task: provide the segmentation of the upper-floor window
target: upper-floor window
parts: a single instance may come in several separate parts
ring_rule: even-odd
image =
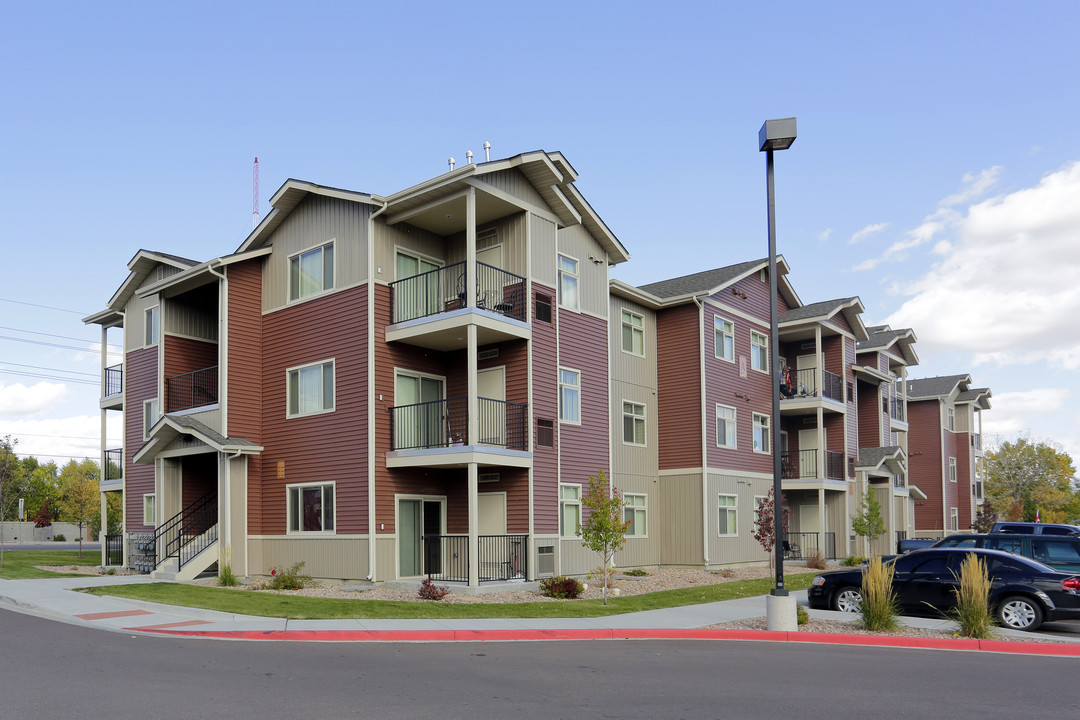
[[[759,371],[768,372],[769,368],[769,345],[768,336],[752,330],[750,334],[751,344],[751,368]]]
[[[335,484],[327,483],[295,485],[287,485],[287,512],[289,533],[313,533],[332,532],[335,527],[335,507],[334,498]]]
[[[754,452],[763,453],[770,453],[770,416],[758,413],[753,413],[753,448]]]
[[[949,457],[949,480],[954,483],[958,481],[957,459],[953,457]]]
[[[550,323],[552,322],[552,309],[551,298],[549,295],[537,293],[535,300],[535,317],[536,321]]]
[[[549,419],[536,418],[536,445],[539,447],[554,447],[554,422]]]
[[[581,404],[580,400],[581,390],[581,379],[579,371],[559,368],[559,419],[564,422],[581,423]]]
[[[631,402],[623,401],[623,442],[627,444],[644,446],[646,442],[645,405]]]
[[[149,346],[157,344],[159,339],[160,323],[160,319],[159,306],[155,306],[145,310],[145,326],[144,345]]]
[[[289,258],[289,300],[296,300],[323,292],[334,287],[334,252],[333,241],[324,245],[294,255]]]
[[[159,418],[159,403],[157,398],[144,401],[143,406],[143,439],[149,439],[150,431]]]
[[[335,362],[331,360],[287,370],[288,417],[332,411],[335,407]]]
[[[624,520],[630,523],[624,535],[630,537],[647,537],[647,496],[643,494],[635,494],[627,493],[623,495],[624,501]]]
[[[955,408],[951,407],[948,407],[947,410],[946,426],[949,431],[955,431]]]
[[[640,356],[644,356],[644,331],[643,326],[644,322],[642,316],[625,310],[621,311],[622,325],[622,350],[627,353]]]
[[[718,317],[714,318],[714,351],[715,357],[734,363],[734,326],[732,322]]]
[[[716,443],[718,447],[732,448],[733,449],[737,447],[736,434],[736,409],[733,407],[716,404]]]
[[[578,261],[563,255],[558,255],[558,302],[560,306],[575,310],[579,309],[578,268]]]

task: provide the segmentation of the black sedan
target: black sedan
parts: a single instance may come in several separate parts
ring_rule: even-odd
[[[894,571],[893,586],[900,614],[940,616],[955,608],[961,563],[968,554],[975,553],[985,561],[991,581],[989,601],[1003,627],[1022,630],[1035,630],[1045,621],[1080,619],[1080,576],[1059,572],[1030,559],[995,550],[959,548],[920,550],[891,560]],[[825,572],[815,577],[808,590],[810,607],[850,612],[858,612],[861,601],[862,568],[853,568]]]

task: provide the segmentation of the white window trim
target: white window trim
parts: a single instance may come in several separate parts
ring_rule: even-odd
[[[156,493],[143,494],[143,525],[156,527]],[[147,514],[147,505],[148,499],[154,506],[148,518]]]
[[[161,336],[161,324],[160,305],[155,305],[145,309],[143,320],[144,324],[143,331],[143,347],[152,347],[159,344]],[[155,325],[156,331],[152,342],[148,342],[148,335],[151,324],[147,320],[152,314],[156,319]]]
[[[564,534],[563,520],[564,514],[563,509],[564,505],[576,505],[578,508],[578,530],[583,520],[582,513],[582,485],[573,483],[559,483],[559,492],[558,503],[559,501],[558,531],[561,538],[574,538],[579,537],[576,530],[574,534],[568,535]],[[568,500],[563,498],[563,488],[572,487],[577,489],[578,496],[577,500]]]
[[[717,359],[734,364],[736,362],[735,343],[735,335],[736,329],[734,321],[718,316],[714,316],[714,355]],[[731,338],[731,357],[728,358],[716,353],[717,347],[716,338],[719,333]],[[730,327],[730,333],[724,332],[717,325],[723,323],[727,323]]]
[[[394,281],[405,279],[397,277],[397,265],[396,260],[398,253],[415,259],[424,261],[438,266],[438,269],[445,267],[445,260],[428,255],[411,248],[395,244],[394,249]],[[335,274],[336,272],[336,255],[335,257]]]
[[[956,416],[954,407],[946,407],[946,429],[951,432],[955,432],[956,425],[955,418]]]
[[[335,535],[337,526],[336,516],[338,505],[338,500],[335,481],[323,481],[319,482],[295,483],[285,485],[286,501],[286,534],[295,536],[300,535],[306,536]],[[293,509],[290,505],[290,491],[294,488],[317,487],[325,487],[327,486],[333,487],[333,508],[332,517],[333,529],[325,529],[317,531],[306,531],[302,529],[302,523],[298,521],[298,530],[290,530],[291,513]]]
[[[733,537],[738,537],[738,496],[734,494],[724,493],[718,493],[718,510],[717,521],[718,537],[724,538]],[[736,533],[720,533],[719,514],[721,510],[726,511],[729,517],[734,513],[735,522],[734,522]],[[735,499],[734,505],[722,505],[719,500],[726,497]]]
[[[629,505],[624,502],[624,518],[625,521],[625,509],[632,509],[636,515],[639,510],[643,515],[645,529],[645,533],[625,534],[626,539],[647,539],[649,523],[648,516],[648,495],[644,493],[623,493],[623,497],[624,501],[628,498],[633,497],[639,497],[644,499],[644,505]]]
[[[714,429],[716,436],[715,441],[718,448],[738,450],[737,408],[719,403],[715,405],[714,425]],[[734,435],[734,444],[730,445],[721,442],[721,437],[719,424],[720,420],[719,412],[721,408],[733,411],[733,416],[730,421],[734,426],[735,430]]]
[[[620,341],[621,351],[626,354],[636,357],[642,358],[646,357],[645,348],[645,343],[644,316],[626,309],[621,309],[620,318]],[[622,334],[622,329],[628,326],[631,328],[631,336],[637,331],[641,336],[641,345],[642,349],[640,353],[633,352],[631,342],[631,350],[626,350]],[[636,326],[631,323],[627,324],[626,314],[641,321],[641,326]]]
[[[558,413],[560,424],[576,425],[580,426],[582,423],[583,407],[582,402],[582,375],[581,371],[567,367],[559,366],[558,371]],[[576,388],[578,395],[578,420],[568,420],[563,418],[563,387],[573,387],[562,382],[562,371],[576,373],[578,382]]]
[[[754,516],[754,524],[752,528],[755,532],[760,524],[758,510],[760,501],[767,500],[768,495],[753,495],[753,504],[752,508]]]
[[[154,398],[148,399],[143,402],[143,440],[150,440],[150,431],[161,417],[159,398]],[[149,412],[148,408],[152,403],[154,407],[156,416],[152,422],[148,422],[149,416]]]
[[[556,298],[556,302],[560,308],[574,312],[581,312],[581,263],[579,259],[562,252],[557,252]],[[563,294],[561,291],[563,269],[558,261],[560,257],[565,258],[574,262],[576,267],[576,272],[567,274],[575,278],[577,282],[577,306],[570,306],[563,304]]]
[[[958,507],[950,507],[950,530],[955,531],[959,531],[959,522]]]
[[[765,426],[766,434],[770,448],[768,451],[760,450],[756,447],[753,448],[753,452],[757,454],[772,455],[771,448],[772,441],[771,416],[764,413],[753,412],[752,415],[752,429],[755,433],[759,426],[757,422],[757,418],[766,418],[769,424]]]
[[[769,368],[771,349],[769,346],[769,335],[751,329],[750,334],[750,346],[751,348],[749,360],[750,369],[757,372],[768,374]],[[755,354],[755,347],[763,347],[754,343],[754,336],[756,335],[765,339],[764,350],[765,348],[764,368],[754,368],[753,361]]]
[[[958,482],[958,472],[957,459],[954,457],[948,457],[948,464],[949,480],[954,483]]]
[[[338,386],[338,381],[336,375],[336,362],[335,358],[329,358],[318,361],[288,368],[286,370],[286,401],[285,406],[287,419],[306,417],[331,413],[336,411],[336,397]],[[330,364],[333,377],[333,394],[330,407],[315,411],[291,413],[290,410],[291,405],[290,388],[290,374],[295,371],[298,371],[313,367],[321,366],[326,364]]]
[[[622,415],[623,419],[622,432],[622,439],[624,445],[635,447],[647,447],[647,437],[648,433],[647,418],[647,408],[645,403],[637,402],[632,400],[622,399],[623,406]],[[627,441],[625,430],[625,418],[630,417],[635,418],[635,426],[639,418],[644,428],[645,442],[640,443]],[[641,415],[627,413],[625,405],[628,404],[640,407],[643,410]]]
[[[285,265],[286,277],[286,294],[287,304],[301,303],[331,293],[338,288],[337,276],[339,263],[335,237],[300,250],[287,256]],[[292,259],[315,250],[324,248],[327,246],[334,247],[334,263],[333,272],[334,276],[331,280],[331,286],[317,292],[295,298],[291,297],[292,291],[291,281],[292,275]]]

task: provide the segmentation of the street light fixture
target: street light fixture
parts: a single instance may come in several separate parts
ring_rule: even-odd
[[[780,386],[778,311],[778,287],[775,216],[773,151],[788,149],[796,139],[796,118],[766,120],[759,132],[759,150],[767,153],[766,165],[768,217],[768,263],[770,314],[770,364],[772,383],[771,447],[773,459],[773,494],[775,573],[775,585],[767,599],[767,626],[769,630],[797,631],[797,620],[794,598],[790,596],[784,584],[783,551],[782,460],[780,452]]]

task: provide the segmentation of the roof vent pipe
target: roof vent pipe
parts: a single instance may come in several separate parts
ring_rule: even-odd
[[[471,150],[467,150],[466,153],[467,164],[472,164],[473,153]]]
[[[483,145],[485,152],[485,161],[490,163],[490,156],[491,142],[485,141]]]
[[[450,171],[453,171],[456,162],[455,157],[451,156],[448,161]]]

